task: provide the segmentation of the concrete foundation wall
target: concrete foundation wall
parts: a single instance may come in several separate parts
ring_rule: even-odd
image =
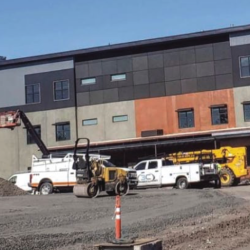
[[[122,102],[105,104],[90,106],[82,107],[78,107],[77,111],[78,115],[78,131],[79,137],[88,137],[92,141],[98,141],[115,140],[127,138],[133,138],[136,136],[135,121],[135,116],[134,101],[128,101]],[[97,125],[83,126],[82,121],[86,119],[92,119],[97,117],[98,123]],[[120,122],[113,122],[112,117],[114,116],[118,116],[120,115],[128,115],[128,121]]]
[[[0,157],[1,161],[0,166],[0,177],[8,178],[12,174],[16,172],[22,171],[26,171],[28,166],[31,166],[31,158],[33,154],[39,157],[41,156],[41,152],[39,151],[36,144],[27,144],[27,132],[23,124],[21,126],[14,129],[15,130],[4,129],[0,129]],[[46,111],[30,113],[26,114],[30,120],[33,125],[41,125],[41,135],[43,141],[47,147],[65,145],[74,144],[76,137],[75,108],[65,108],[67,109],[62,109]],[[56,129],[54,124],[59,122],[70,122],[71,135],[70,140],[62,141],[56,141]]]

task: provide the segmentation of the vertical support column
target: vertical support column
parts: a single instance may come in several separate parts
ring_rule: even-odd
[[[156,159],[158,154],[157,151],[157,145],[155,143],[155,157]]]
[[[121,204],[120,197],[118,194],[116,197],[115,213],[115,223],[116,239],[120,239],[121,237]]]

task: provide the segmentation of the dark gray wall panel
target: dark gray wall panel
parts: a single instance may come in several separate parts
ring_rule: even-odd
[[[159,68],[163,67],[163,53],[159,54],[148,55],[148,67],[152,69],[153,68]]]
[[[175,51],[177,52],[171,52],[167,53],[169,52],[164,53],[164,65],[165,67],[169,67],[176,66],[180,64],[180,58],[179,51]]]
[[[194,79],[189,79],[181,80],[181,84],[182,92],[183,94],[188,93],[198,92],[197,91],[197,78],[192,78]]]
[[[87,63],[76,63],[75,66],[75,74],[76,78],[85,78],[89,77],[89,67]]]
[[[98,76],[102,75],[102,64],[100,61],[98,62],[89,63],[89,75],[90,77],[94,76]]]
[[[137,57],[134,57],[133,60],[133,70],[136,71],[148,69],[148,60],[147,56],[141,56]]]
[[[232,88],[233,86],[233,79],[232,74],[227,74],[225,75],[220,75],[216,76],[216,89],[221,89]]]
[[[114,74],[118,73],[117,64],[118,63],[114,60],[115,61],[106,61],[102,62],[102,66],[103,74],[106,75],[110,74]]]
[[[165,83],[164,82],[160,83],[150,84],[150,97],[158,97],[165,96],[166,92],[165,94]]]
[[[165,68],[165,81],[169,81],[178,80],[180,79],[180,67],[178,66],[173,66],[175,67],[171,67]]]
[[[81,83],[81,79],[76,79],[76,88],[77,92],[84,92],[89,91],[89,86],[91,85],[83,85],[82,87]]]
[[[250,55],[250,45],[242,45],[240,46],[233,46],[232,49],[232,54],[233,72],[233,82],[235,87],[242,86],[249,86],[250,84],[250,77],[241,78],[240,73],[240,62],[239,60],[241,56],[246,56]]]
[[[132,72],[128,72],[127,74],[126,72],[126,80],[118,81],[117,80],[118,87],[122,87],[129,86],[133,85],[133,76]]]
[[[146,98],[150,97],[149,89],[149,85],[136,85],[138,86],[134,86],[134,98],[137,99]]]
[[[103,78],[103,89],[117,88],[118,86],[118,82],[116,81],[111,81],[111,76],[109,75],[104,75]]]
[[[118,89],[119,101],[123,101],[132,100],[134,99],[134,87],[132,86],[128,86],[130,87],[122,87]]]
[[[118,88],[114,88],[116,89],[111,89],[103,90],[103,101],[104,103],[115,102],[119,101],[118,94]]]
[[[90,96],[89,92],[84,92],[82,93],[77,93],[77,106],[85,106],[90,104]]]
[[[33,111],[46,110],[56,109],[63,108],[71,107],[75,106],[75,92],[74,73],[74,69],[70,69],[66,70],[52,71],[50,72],[42,73],[26,75],[25,78],[25,84],[30,85],[28,84],[40,83],[41,99],[41,103],[38,104],[24,105],[33,107]],[[53,82],[59,80],[69,80],[69,94],[70,100],[54,101],[54,97]]]
[[[172,81],[165,83],[165,87],[166,95],[169,96],[174,95],[178,95],[182,93],[181,90],[181,81],[179,80],[175,81]]]
[[[125,58],[123,59],[117,60],[118,73],[122,73],[131,72],[133,70],[132,63],[132,59],[130,58]]]
[[[216,89],[215,76],[207,76],[209,77],[205,77],[197,78],[197,90],[200,91],[211,91]]]
[[[91,91],[95,90],[99,90],[103,89],[103,77],[101,76],[97,76],[96,79],[96,83],[94,84],[90,84],[89,86],[89,90]]]
[[[181,79],[192,78],[196,77],[196,65],[194,64],[186,64],[188,65],[184,65],[180,66],[181,75]]]
[[[197,66],[197,77],[209,76],[214,75],[214,62],[206,62],[202,63],[198,63],[196,64]]]
[[[197,48],[195,49],[196,55],[196,62],[201,62],[212,61],[213,59],[213,48],[211,44],[210,46],[201,48]]]
[[[218,75],[223,74],[227,74],[232,73],[232,61],[231,59],[227,59],[225,60],[221,60],[215,61],[215,74]]]
[[[101,90],[99,91],[94,91],[90,92],[90,103],[91,105],[98,104],[102,104],[103,102],[103,91]]]
[[[164,69],[162,68],[159,68],[155,69],[150,69],[149,72],[149,82],[152,83],[156,83],[165,81],[164,73]]]
[[[186,50],[180,51],[180,64],[191,64],[195,63],[195,50],[193,49],[188,49]]]
[[[133,77],[134,85],[146,84],[150,83],[149,82],[148,70],[142,70],[144,71],[139,71],[133,72]]]
[[[213,44],[214,54],[214,60],[219,60],[231,58],[231,50],[229,42],[221,42],[223,43],[219,43]]]

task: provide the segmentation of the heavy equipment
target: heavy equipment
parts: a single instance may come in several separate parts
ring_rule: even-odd
[[[193,163],[197,162],[208,163],[215,162],[221,165],[220,177],[222,186],[229,186],[238,185],[240,181],[240,178],[246,176],[248,173],[247,167],[246,152],[246,147],[234,147],[226,146],[219,149],[205,150],[186,152],[181,152],[169,154],[168,157],[173,160],[174,164]]]
[[[76,179],[77,183],[74,187],[73,191],[76,197],[87,197],[94,198],[98,196],[101,191],[105,191],[109,195],[118,195],[122,196],[127,194],[130,188],[134,188],[138,185],[137,175],[136,171],[131,169],[119,168],[101,158],[89,157],[89,146],[90,142],[88,138],[80,138],[76,140],[75,145],[73,158],[74,160],[73,167],[76,171]],[[86,140],[86,152],[84,156],[77,154],[77,150],[78,144],[80,140]]]
[[[62,156],[54,155],[51,154],[36,131],[28,118],[23,111],[18,110],[16,111],[12,111],[0,113],[0,128],[6,128],[13,129],[18,126],[20,126],[22,121],[24,125],[36,143],[42,153],[42,158],[40,159],[33,156],[32,161],[31,177],[30,186],[42,193],[43,186],[46,194],[51,193],[53,188],[57,188],[74,186],[73,191],[77,197],[89,197],[93,198],[98,196],[101,191],[105,191],[109,195],[126,195],[130,189],[136,188],[138,183],[136,171],[132,169],[120,168],[115,166],[104,157],[100,155],[90,155],[89,152],[90,142],[88,138],[78,138],[75,143],[74,154],[66,153]],[[87,140],[86,149],[86,154],[77,154],[78,143],[82,139]],[[76,178],[72,178],[74,173]],[[63,173],[67,174],[64,177]]]

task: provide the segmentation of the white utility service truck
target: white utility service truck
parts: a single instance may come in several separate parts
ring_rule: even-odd
[[[73,157],[74,155],[73,153],[69,153],[62,157],[54,155],[52,155],[46,158],[37,158],[36,156],[32,155],[32,164],[30,176],[30,181],[29,186],[36,191],[43,195],[51,194],[54,190],[73,189],[77,182],[76,177],[76,170],[73,169],[74,161]],[[137,177],[136,171],[133,169],[122,168],[127,174],[127,179],[130,189],[136,188],[138,182]],[[109,161],[110,156],[90,154],[90,160],[101,160],[102,168],[116,167]],[[85,154],[77,154],[77,157],[81,157],[85,160]]]
[[[217,165],[212,163],[210,164],[206,164],[194,163],[188,164],[174,165],[171,160],[159,159],[154,159],[152,160],[147,160],[139,162],[134,168],[137,172],[138,182],[138,187],[149,187],[156,186],[154,187],[170,186],[174,186],[179,189],[184,189],[188,188],[189,184],[193,183],[206,182],[214,181],[214,188],[220,188],[221,186],[220,179],[218,174]]]

